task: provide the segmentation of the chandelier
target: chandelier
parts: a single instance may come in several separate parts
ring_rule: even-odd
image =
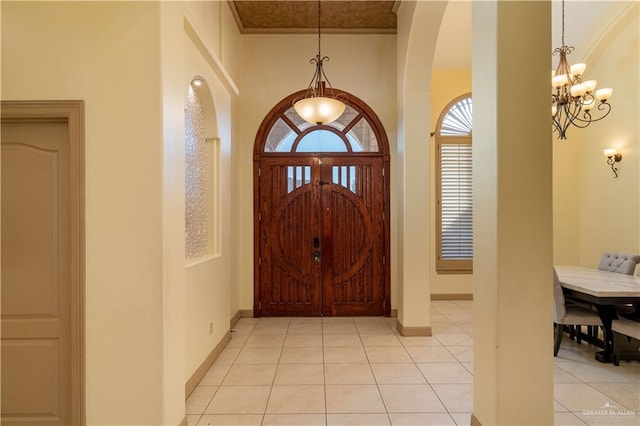
[[[327,124],[333,122],[344,112],[345,108],[346,96],[342,94],[335,95],[332,87],[323,70],[323,63],[330,58],[321,55],[321,34],[320,25],[321,9],[319,0],[318,3],[318,52],[315,58],[310,59],[310,63],[315,64],[316,69],[311,81],[305,93],[304,97],[295,99],[293,103],[293,107],[299,116],[309,123],[317,125]]]
[[[597,80],[589,80],[583,81],[583,75],[587,65],[581,62],[570,66],[566,56],[573,51],[575,47],[565,45],[564,32],[564,24],[565,8],[562,0],[562,46],[553,51],[554,57],[557,53],[560,57],[557,69],[552,72],[552,112],[553,131],[558,133],[558,139],[566,139],[566,131],[570,124],[580,128],[586,127],[592,122],[601,120],[609,114],[611,106],[607,101],[612,94],[612,88],[603,88],[596,90]]]

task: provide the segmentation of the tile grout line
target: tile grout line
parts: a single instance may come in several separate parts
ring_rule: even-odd
[[[323,377],[324,399],[324,413],[325,425],[328,426],[328,416],[327,395],[327,383],[326,372],[325,355],[324,348],[325,350],[324,341],[324,317],[321,317],[321,340],[322,362]]]
[[[253,333],[253,328],[255,328],[255,323],[254,326],[249,333],[247,338],[242,344],[237,354],[234,358],[229,368],[220,381],[220,384],[216,386],[216,389],[211,398],[204,408],[196,424],[197,425],[199,424],[216,395],[222,386],[225,379],[226,379],[234,365],[240,353],[245,346],[249,336]],[[200,384],[196,385],[200,387]],[[215,360],[214,363],[215,365]]]
[[[280,350],[280,354],[276,363],[276,367],[270,388],[266,403],[265,404],[264,411],[262,415],[261,425],[264,424],[265,418],[267,414],[267,411],[275,383],[276,376],[277,376],[280,365],[280,361],[281,361],[285,343],[288,335],[288,331],[291,323],[291,318],[288,318],[287,326],[285,330],[284,338]]]
[[[383,396],[381,391],[380,386],[371,365],[371,360],[366,350],[362,336],[358,327],[356,326],[361,343],[363,347],[363,350],[367,359],[368,364],[375,383],[378,391],[378,395],[379,395],[382,402],[389,425],[393,425],[387,404]]]

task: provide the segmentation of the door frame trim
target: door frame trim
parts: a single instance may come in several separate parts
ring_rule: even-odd
[[[19,100],[2,100],[0,104],[0,113],[1,121],[11,121],[34,122],[54,120],[66,122],[68,127],[70,162],[70,255],[71,263],[70,268],[71,276],[70,331],[71,411],[71,422],[75,425],[86,425],[85,356],[85,143],[84,100],[23,101]]]

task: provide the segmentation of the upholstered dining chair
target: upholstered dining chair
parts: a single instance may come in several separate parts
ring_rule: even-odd
[[[609,252],[605,252],[602,256],[599,263],[598,268],[600,270],[625,274],[629,275],[633,275],[635,269],[637,264],[640,263],[640,256],[623,253]]]
[[[554,350],[554,356],[557,356],[562,340],[564,326],[578,326],[578,333],[580,333],[580,326],[598,326],[602,327],[602,322],[599,315],[594,311],[579,305],[570,304],[566,304],[564,295],[557,272],[554,267],[553,273],[554,318],[555,333]]]
[[[640,336],[640,322],[624,318],[620,318],[612,321],[613,341],[613,355],[612,360],[614,365],[618,366],[619,362],[622,358],[633,359],[637,359],[640,354],[638,351]]]
[[[631,254],[611,252],[605,252],[602,256],[599,264],[598,269],[602,270],[630,275],[633,275],[637,264],[640,263],[640,256]],[[628,315],[636,311],[636,307],[632,305],[628,304],[626,305],[620,305],[616,306],[616,309],[620,315]],[[588,332],[591,336],[595,333],[594,329],[590,328]],[[640,268],[638,272],[640,275]]]

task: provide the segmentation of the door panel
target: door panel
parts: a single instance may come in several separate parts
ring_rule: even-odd
[[[320,263],[314,260],[314,242],[319,241],[320,229],[318,218],[319,198],[316,188],[318,180],[318,172],[313,159],[304,158],[299,160],[263,159],[261,163],[260,234],[260,266],[261,288],[260,302],[262,315],[319,315],[321,298]]]
[[[385,237],[383,220],[384,204],[384,191],[383,162],[381,157],[281,157],[261,159],[259,180],[260,194],[259,245],[260,315],[383,315],[385,298],[384,251]]]
[[[2,307],[2,424],[56,425],[69,424],[71,420],[70,311],[71,290],[70,255],[70,161],[67,122],[2,122],[2,219],[2,266]]]
[[[323,182],[330,182],[322,186],[322,201],[324,233],[323,270],[323,314],[328,315],[383,315],[384,290],[383,255],[384,234],[383,217],[383,192],[382,159],[374,157],[357,158],[349,157],[324,157],[322,163],[322,172]]]

